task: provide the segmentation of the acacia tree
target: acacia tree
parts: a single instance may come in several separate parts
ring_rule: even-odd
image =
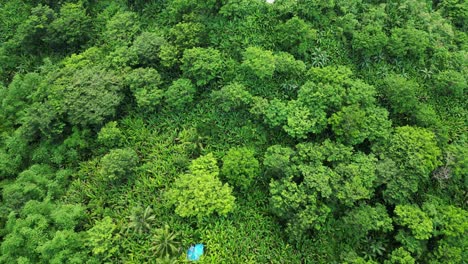
[[[201,45],[206,38],[205,34],[206,30],[203,24],[199,23],[187,22],[181,22],[176,25],[170,29],[169,34],[169,40],[176,46],[181,49],[186,49],[196,47]]]
[[[417,239],[422,240],[429,239],[432,235],[433,228],[433,224],[430,218],[421,209],[414,205],[396,205],[394,212],[396,216],[395,221],[398,225],[402,226],[407,227],[413,236]]]

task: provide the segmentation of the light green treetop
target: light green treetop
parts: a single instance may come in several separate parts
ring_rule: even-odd
[[[224,184],[218,179],[219,169],[216,160],[211,153],[193,160],[189,168],[189,173],[181,175],[177,178],[172,187],[166,194],[169,204],[176,206],[175,212],[182,217],[191,217],[196,216],[199,220],[216,212],[220,215],[225,215],[233,210],[235,198],[232,194],[232,189],[228,184]]]

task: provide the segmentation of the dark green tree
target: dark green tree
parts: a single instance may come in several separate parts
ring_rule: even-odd
[[[8,87],[8,89],[4,89],[3,93],[0,97],[1,102],[0,115],[2,119],[5,122],[4,125],[15,125],[19,124],[21,119],[24,117],[28,107],[30,105],[34,102],[34,95],[40,89],[41,83],[43,79],[39,74],[35,73],[29,73],[24,76],[20,74],[16,75]]]
[[[308,53],[312,50],[314,44],[317,37],[317,31],[309,24],[300,18],[296,16],[291,18],[285,22],[280,24],[276,27],[277,41],[281,47],[281,50],[288,52],[292,54],[301,58],[307,58]],[[291,32],[295,32],[295,33],[291,35]]]
[[[158,89],[162,82],[160,74],[156,70],[152,68],[138,68],[133,70],[126,76],[125,81],[130,88],[136,100],[137,106],[142,109],[147,110],[152,110],[161,103],[164,93],[162,89]]]
[[[405,126],[396,128],[395,132],[390,139],[390,144],[386,147],[385,152],[386,156],[394,161],[397,169],[394,173],[387,175],[385,180],[386,188],[384,192],[385,200],[391,203],[408,201],[419,191],[421,187],[428,183],[430,178],[431,172],[441,164],[440,160],[441,152],[435,141],[435,137],[433,133],[422,128]]]
[[[132,12],[125,11],[123,12],[121,11],[117,13],[107,22],[105,31],[102,34],[102,41],[107,45],[111,47],[125,46],[129,46],[133,41],[140,31],[141,27],[136,14]]]
[[[192,103],[195,97],[196,89],[190,80],[185,78],[181,78],[172,82],[172,85],[168,87],[164,94],[164,100],[166,104],[175,109],[182,110]]]
[[[306,66],[304,62],[300,60],[296,60],[291,54],[285,52],[281,52],[275,55],[275,74],[283,79],[294,79],[294,81],[298,81],[304,78],[306,70]]]
[[[439,73],[435,76],[434,81],[435,84],[433,89],[437,95],[442,96],[451,96],[455,98],[462,98],[466,93],[468,86],[466,78],[462,73],[455,71],[451,70],[447,70]]]
[[[71,124],[84,126],[95,125],[102,125],[106,119],[115,115],[116,111],[116,107],[120,104],[122,97],[120,93],[121,85],[121,79],[114,72],[103,69],[99,67],[89,67],[77,70],[56,80],[54,83],[49,96],[50,104],[61,113],[62,113]]]
[[[369,58],[372,56],[377,56],[383,52],[388,42],[388,38],[383,29],[383,26],[374,24],[370,24],[365,26],[360,30],[356,30],[353,34],[352,45],[354,50],[358,51],[360,55],[364,56],[364,58]]]
[[[195,81],[196,86],[204,86],[208,84],[212,81],[219,77],[220,72],[223,67],[223,63],[221,53],[217,50],[213,48],[192,48],[184,51],[183,56],[181,60],[181,69],[185,77],[189,78]]]
[[[418,107],[419,103],[418,98],[418,94],[420,94],[420,86],[415,81],[406,79],[402,76],[398,75],[390,75],[383,80],[383,84],[379,87],[382,95],[382,99],[386,102],[393,113],[398,114],[403,114],[410,115]]]
[[[169,40],[177,47],[182,49],[186,49],[203,46],[202,44],[206,39],[206,30],[204,25],[200,23],[188,22],[181,22],[176,25],[170,29],[169,34]]]
[[[59,49],[63,49],[66,51],[75,51],[81,48],[86,42],[90,40],[93,34],[93,25],[90,16],[86,13],[86,9],[84,8],[82,3],[66,3],[61,6],[59,14],[55,20],[51,22],[48,28],[48,33],[45,39],[46,42]]]
[[[121,146],[124,140],[124,136],[122,132],[117,126],[117,122],[115,121],[111,121],[101,128],[100,132],[99,130],[97,141],[101,144],[108,148],[119,147]]]
[[[245,190],[249,188],[253,181],[259,176],[260,170],[259,163],[257,159],[255,158],[253,150],[246,148],[234,148],[229,150],[223,158],[223,164],[222,168],[221,173],[227,180],[231,185],[241,190]]]
[[[49,194],[50,196],[49,190],[53,185],[54,175],[52,170],[49,166],[43,165],[33,165],[31,168],[20,173],[14,182],[4,186],[2,193],[3,201],[4,205],[12,210],[17,210],[30,200],[34,200],[43,201]]]
[[[388,47],[389,52],[393,55],[397,57],[402,59],[409,58],[415,61],[420,60],[425,57],[426,51],[429,46],[429,35],[427,32],[411,27],[407,27],[405,28],[393,28],[391,34]]]
[[[19,47],[24,50],[31,53],[36,54],[41,53],[48,50],[44,42],[44,41],[47,36],[47,32],[50,25],[55,18],[56,14],[49,6],[39,4],[31,10],[31,14],[26,21],[25,21],[18,27],[16,36],[11,40],[13,45],[20,45]]]
[[[353,145],[363,143],[365,139],[368,139],[375,142],[376,141],[388,139],[390,132],[391,123],[388,119],[388,112],[382,108],[373,108],[363,109],[356,105],[343,107],[339,112],[334,113],[328,120],[329,124],[331,124],[333,131],[337,137],[338,141]]]
[[[267,169],[268,173],[273,176],[282,176],[289,173],[288,168],[290,165],[291,159],[294,153],[295,153],[293,149],[287,147],[283,147],[279,145],[274,145],[269,147],[265,153],[265,158],[264,156],[263,164]]]
[[[250,104],[252,100],[252,96],[246,89],[242,84],[236,83],[232,83],[222,87],[220,90],[212,91],[211,95],[215,102],[220,106],[223,111],[229,111],[242,108],[242,107]]]
[[[165,45],[167,42],[159,33],[155,32],[144,32],[136,37],[133,43],[132,48],[135,52],[138,57],[139,62],[143,65],[148,66],[154,65],[160,60],[159,54],[161,50],[161,46]]]
[[[130,177],[133,173],[137,164],[139,159],[137,154],[134,150],[130,149],[113,149],[101,159],[99,173],[101,177],[105,180],[113,182],[120,181],[124,181]]]

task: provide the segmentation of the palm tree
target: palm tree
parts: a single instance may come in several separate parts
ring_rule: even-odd
[[[323,67],[327,65],[329,61],[329,57],[326,51],[323,51],[318,47],[314,49],[314,50],[311,54],[311,56],[312,66],[317,67]]]
[[[157,258],[156,261],[157,263],[162,264],[174,264],[178,263],[177,259],[172,257],[167,256],[162,258]]]
[[[179,247],[180,243],[177,239],[177,233],[170,232],[168,224],[164,228],[156,229],[153,239],[154,239],[153,243],[154,245],[152,249],[155,250],[156,257],[164,258],[171,257],[175,255],[179,251]]]
[[[147,206],[145,210],[143,211],[141,207],[134,208],[134,209],[131,216],[129,217],[130,221],[128,225],[128,229],[133,229],[134,233],[143,234],[141,233],[147,232],[152,229],[151,228],[151,224],[155,221],[155,216],[153,213],[153,211],[150,206]]]
[[[180,131],[178,137],[175,139],[176,143],[181,143],[187,150],[192,156],[197,156],[201,153],[203,152],[205,143],[206,137],[199,135],[195,128],[190,128],[188,129],[184,129]]]

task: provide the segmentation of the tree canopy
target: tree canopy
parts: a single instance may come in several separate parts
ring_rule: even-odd
[[[187,248],[202,242],[206,250],[199,263],[463,263],[467,261],[468,113],[467,90],[468,6],[465,0],[424,1],[420,0],[377,1],[359,0],[235,0],[171,0],[157,1],[129,0],[1,0],[0,9],[0,212],[0,263],[185,263]]]

